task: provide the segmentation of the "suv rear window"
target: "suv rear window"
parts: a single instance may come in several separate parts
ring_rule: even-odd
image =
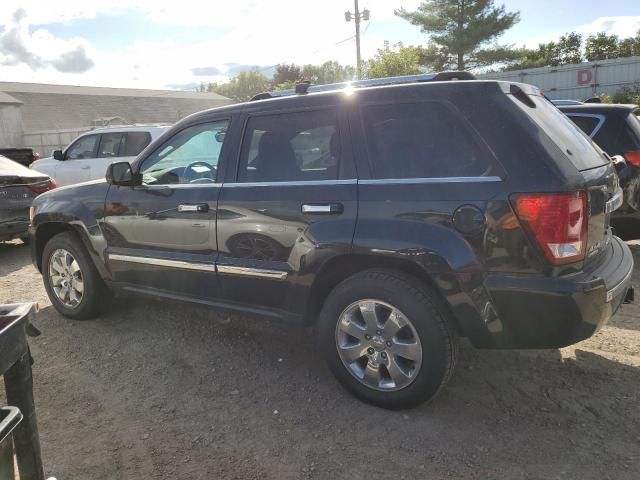
[[[585,170],[598,167],[605,164],[607,160],[594,145],[588,136],[547,99],[538,95],[530,95],[531,100],[535,103],[536,108],[532,108],[522,105],[521,102],[516,102],[544,131],[549,138],[563,151],[575,167],[579,170]]]
[[[375,178],[381,179],[406,178],[435,178],[472,177],[497,175],[495,162],[477,135],[454,108],[441,102],[421,102],[417,103],[384,104],[362,107],[362,116],[365,128],[369,155]]]
[[[567,116],[584,132],[590,137],[600,122],[600,117],[593,115],[588,115],[568,113]]]

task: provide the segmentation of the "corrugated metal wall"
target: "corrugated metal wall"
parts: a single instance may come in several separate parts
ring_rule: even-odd
[[[477,75],[477,78],[516,81],[531,84],[541,88],[550,99],[574,99],[583,100],[598,94],[606,93],[612,95],[625,86],[631,86],[637,83],[640,84],[640,56],[632,57],[553,67],[547,67],[505,72],[490,73]]]
[[[21,110],[21,105],[7,104],[0,104],[0,148],[8,148],[23,147],[23,128]]]
[[[79,128],[71,129],[30,132],[24,134],[24,146],[32,149],[43,157],[51,156],[53,150],[63,149],[81,134],[90,130],[90,127],[81,127]]]

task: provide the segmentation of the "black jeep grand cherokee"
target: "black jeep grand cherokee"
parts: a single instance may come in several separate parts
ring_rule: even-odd
[[[83,319],[97,315],[111,290],[153,295],[286,320],[303,325],[315,324],[319,345],[334,373],[345,387],[364,400],[389,408],[408,408],[433,397],[453,373],[459,335],[481,348],[557,348],[588,338],[611,317],[623,301],[631,299],[632,255],[626,245],[610,233],[609,216],[621,202],[621,193],[611,160],[532,86],[496,81],[436,81],[439,77],[418,76],[406,84],[373,86],[364,82],[345,88],[299,86],[297,93],[260,95],[255,101],[201,112],[184,119],[139,155],[134,164],[113,163],[105,181],[58,189],[35,200],[31,227],[33,256],[54,307],[68,318]]]

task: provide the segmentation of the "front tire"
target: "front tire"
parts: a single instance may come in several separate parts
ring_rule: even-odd
[[[457,339],[450,314],[437,292],[416,278],[395,271],[369,270],[357,274],[345,280],[334,289],[326,300],[319,317],[318,334],[321,349],[331,370],[346,389],[362,400],[387,409],[402,409],[414,407],[433,398],[447,382],[452,375],[457,358]]]
[[[54,308],[64,316],[72,319],[81,320],[93,318],[102,311],[105,299],[109,297],[109,291],[100,277],[84,246],[78,237],[73,232],[64,232],[52,237],[44,247],[42,261],[42,272],[45,288]]]

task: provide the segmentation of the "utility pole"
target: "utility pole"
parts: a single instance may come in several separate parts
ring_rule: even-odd
[[[360,45],[360,24],[361,20],[368,21],[370,17],[370,12],[367,8],[360,12],[358,0],[354,0],[355,4],[355,10],[353,14],[349,11],[345,12],[345,19],[348,23],[353,18],[355,22],[355,29],[356,33],[355,37],[356,41],[357,71],[357,76],[358,80],[362,79],[362,65]]]

